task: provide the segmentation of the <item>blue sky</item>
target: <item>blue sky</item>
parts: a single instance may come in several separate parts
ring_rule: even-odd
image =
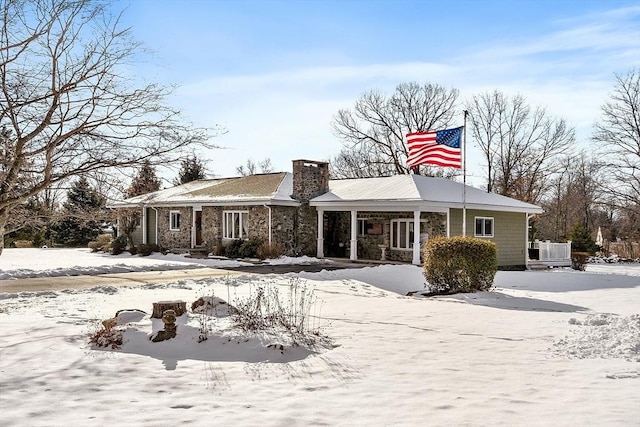
[[[256,161],[269,157],[276,170],[290,171],[292,158],[327,160],[338,153],[342,144],[331,132],[331,120],[340,108],[351,108],[360,95],[374,88],[390,95],[397,84],[410,81],[435,83],[459,89],[461,102],[476,94],[497,89],[511,95],[521,94],[534,106],[541,105],[576,128],[580,148],[592,149],[589,139],[592,124],[613,85],[614,73],[626,73],[631,67],[640,67],[640,0],[526,0],[480,1],[466,0],[436,1],[304,0],[220,1],[122,0],[113,7],[124,8],[124,24],[132,27],[134,37],[153,53],[133,70],[136,77],[178,86],[170,102],[181,110],[197,126],[221,125],[229,132],[212,141],[228,149],[197,153],[210,160],[208,167],[215,176],[235,176],[235,168],[250,158]],[[481,154],[470,138],[468,147],[469,183],[482,185]]]

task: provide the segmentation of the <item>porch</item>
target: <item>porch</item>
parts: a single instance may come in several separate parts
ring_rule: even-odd
[[[421,261],[421,246],[429,238],[435,236],[448,236],[448,210],[442,211],[401,210],[381,209],[374,210],[364,208],[360,210],[317,210],[317,257],[322,258],[331,258],[353,262],[378,263],[410,263],[419,265]]]
[[[535,240],[534,242],[529,242],[527,262],[527,267],[531,269],[551,267],[564,267],[571,266],[571,241],[564,243],[552,243],[550,240],[544,241]]]

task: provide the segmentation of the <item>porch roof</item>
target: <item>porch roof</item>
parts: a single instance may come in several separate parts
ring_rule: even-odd
[[[336,180],[330,180],[328,192],[311,200],[310,205],[327,210],[401,210],[444,211],[449,208],[463,208],[463,191],[464,185],[444,178],[435,178],[411,174],[386,177]],[[474,187],[466,186],[466,208],[475,209],[529,213],[542,213],[543,209],[538,206],[500,195],[483,191]]]
[[[120,201],[116,201],[108,205],[112,208],[137,207],[142,205],[159,206],[176,206],[209,205],[229,206],[238,204],[251,205],[263,204],[274,205],[297,206],[298,202],[290,197],[293,187],[291,173],[280,173],[261,174],[239,177],[194,181],[189,183]]]

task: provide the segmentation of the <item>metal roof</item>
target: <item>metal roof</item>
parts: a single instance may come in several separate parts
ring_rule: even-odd
[[[335,209],[372,206],[376,210],[387,210],[400,208],[441,211],[448,208],[463,208],[463,191],[464,185],[444,178],[436,178],[410,174],[387,177],[338,180],[329,180],[329,192],[315,198],[309,203],[313,206],[325,209]],[[484,191],[470,186],[466,186],[466,208],[500,211],[508,211],[532,213],[542,213],[543,209],[538,206],[500,195]]]

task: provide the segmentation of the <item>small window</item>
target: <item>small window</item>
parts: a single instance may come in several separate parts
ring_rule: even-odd
[[[223,237],[227,239],[243,239],[247,238],[248,218],[248,211],[223,211]]]
[[[179,231],[180,229],[180,218],[181,216],[180,211],[171,211],[170,214],[170,230],[173,231]]]
[[[493,225],[494,219],[486,217],[475,217],[475,237],[493,237]]]

